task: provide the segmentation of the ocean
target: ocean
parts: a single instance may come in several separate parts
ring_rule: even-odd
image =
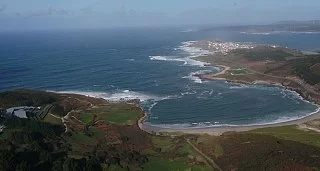
[[[308,51],[319,49],[320,41],[320,34],[312,33],[295,33],[285,32],[274,34],[246,34],[238,32],[222,31],[197,31],[185,32],[179,29],[106,29],[104,30],[74,30],[19,32],[6,32],[0,33],[0,91],[22,88],[27,88],[64,93],[74,93],[98,97],[113,101],[138,98],[142,101],[141,106],[149,113],[148,124],[164,127],[182,128],[220,126],[225,125],[244,125],[274,123],[297,119],[316,111],[318,106],[303,100],[297,93],[285,90],[281,87],[269,85],[248,85],[234,84],[223,81],[204,81],[191,76],[195,73],[209,72],[216,73],[219,69],[191,59],[193,57],[205,54],[202,50],[188,47],[188,42],[196,40],[217,40],[273,44]]]

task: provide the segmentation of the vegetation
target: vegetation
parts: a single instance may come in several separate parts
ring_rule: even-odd
[[[44,122],[51,123],[57,125],[62,125],[62,122],[60,118],[55,117],[50,114],[47,114],[43,120]]]
[[[232,75],[245,75],[251,73],[245,68],[241,68],[237,69],[230,69],[229,72],[231,72]]]
[[[280,48],[275,48],[261,47],[257,47],[253,49],[238,49],[234,51],[234,53],[240,55],[249,60],[254,61],[272,60],[277,61],[285,61],[287,57],[291,57],[294,55],[291,53],[289,53]]]
[[[300,129],[296,126],[292,125],[294,126],[287,126],[279,127],[267,128],[259,129],[251,131],[252,133],[256,133],[266,135],[270,135],[283,139],[295,141],[303,143],[310,145],[314,145],[315,146],[320,147],[320,133],[312,131],[308,131]]]
[[[34,106],[36,107],[54,103],[58,101],[58,96],[52,93],[41,92],[39,91],[25,90],[21,90],[9,91],[0,93],[0,108],[7,108],[17,106]]]
[[[7,118],[4,124],[8,127],[0,135],[0,170],[61,170],[66,171],[117,170],[189,170],[200,171],[213,170],[213,163],[217,165],[223,170],[268,170],[272,169],[285,170],[303,170],[319,168],[320,144],[320,133],[299,129],[294,126],[260,129],[242,133],[229,133],[218,137],[206,135],[186,135],[179,133],[170,133],[159,136],[149,134],[140,130],[136,123],[138,118],[143,115],[143,111],[134,105],[128,104],[106,104],[87,97],[67,95],[54,95],[56,100],[50,101],[43,95],[44,101],[38,101],[37,104],[47,105],[53,103],[64,107],[62,112],[69,111],[67,116],[60,118],[63,114],[49,114],[42,120],[11,118]],[[313,122],[307,125],[318,127],[318,122]],[[23,103],[11,101],[12,105]],[[3,101],[12,97],[3,97]],[[63,125],[62,120],[66,121]]]
[[[152,138],[153,148],[149,149],[144,152],[148,156],[149,160],[144,166],[144,170],[151,170],[149,171],[158,170],[204,170],[202,171],[209,170],[213,169],[209,166],[208,166],[206,162],[185,140],[183,136],[173,138],[167,137],[153,136]]]
[[[320,83],[320,56],[318,55],[312,55],[307,58],[303,59],[299,59],[292,61],[293,72],[299,76],[303,79],[308,83],[312,85],[314,85]]]
[[[115,124],[124,125],[130,125],[135,124],[137,120],[141,115],[141,109],[138,108],[134,106],[132,106],[125,104],[109,104],[107,105],[102,105],[95,108],[92,108],[88,110],[86,110],[80,114],[80,118],[83,122],[88,123],[92,121],[94,116],[95,116],[99,119]]]
[[[53,170],[53,168],[58,169],[62,167],[64,159],[67,158],[68,144],[64,142],[65,141],[58,136],[64,131],[62,127],[45,123],[27,119],[20,119],[14,117],[6,120],[6,125],[8,130],[5,134],[1,134],[0,147],[0,170]]]
[[[216,162],[220,166],[222,170],[308,170],[320,167],[319,158],[314,156],[320,156],[320,148],[315,146],[309,145],[295,141],[280,138],[277,136],[273,136],[274,132],[267,134],[254,133],[249,132],[239,133],[231,133],[225,134],[219,137],[203,136],[198,137],[192,142],[197,143],[197,147]],[[277,131],[277,128],[273,129]],[[310,138],[311,135],[307,136]]]

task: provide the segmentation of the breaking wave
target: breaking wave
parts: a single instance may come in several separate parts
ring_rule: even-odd
[[[184,65],[188,64],[187,63],[187,61],[183,59],[179,58],[175,58],[174,56],[149,56],[150,60],[159,61],[173,61],[184,62]]]
[[[210,73],[214,72],[211,70],[198,70],[200,71],[192,72],[187,76],[181,77],[184,78],[189,79],[195,82],[196,83],[201,83],[205,82],[196,75],[198,75]]]
[[[212,54],[212,52],[196,47],[191,46],[197,41],[188,41],[186,42],[182,42],[182,45],[177,48],[174,48],[174,50],[180,50],[186,53],[187,55],[188,56],[179,58],[175,56],[149,56],[150,60],[167,61],[174,61],[183,62],[183,65],[196,66],[204,67],[210,65],[209,63],[203,62],[193,59],[193,58],[201,56],[205,56],[211,54]]]
[[[118,90],[116,91],[111,93],[107,92],[103,92],[85,91],[49,91],[52,92],[61,93],[72,94],[76,94],[83,95],[91,97],[100,98],[110,101],[114,102],[130,100],[138,99],[142,102],[151,101],[158,101],[167,99],[174,98],[174,96],[167,96],[163,97],[149,94],[145,93],[138,92],[127,90]]]
[[[251,124],[245,124],[241,125],[237,124],[225,124],[221,123],[218,121],[198,122],[189,123],[173,124],[151,124],[150,122],[146,122],[148,125],[160,128],[173,129],[193,129],[210,128],[229,127],[241,127],[254,126],[271,125],[276,124],[289,122],[299,120],[315,114],[319,112],[320,112],[320,107],[313,112],[309,113],[305,115],[293,116],[279,116],[277,119],[273,120],[269,121],[271,120],[262,121]],[[300,113],[304,113],[306,112],[302,112]]]

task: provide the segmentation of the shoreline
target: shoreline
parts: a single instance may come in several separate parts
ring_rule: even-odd
[[[147,118],[148,114],[144,111],[144,116],[139,119],[138,121],[138,125],[140,129],[151,134],[156,133],[156,134],[161,133],[173,133],[194,134],[207,134],[217,136],[219,136],[227,132],[244,132],[262,128],[267,128],[276,127],[287,126],[298,125],[314,120],[320,119],[320,108],[319,108],[314,112],[304,117],[298,119],[281,122],[277,123],[255,124],[250,125],[220,126],[215,126],[199,128],[166,128],[158,126],[147,124],[145,122]]]
[[[214,80],[227,81],[232,83],[249,84],[249,85],[256,84],[265,84],[279,86],[286,90],[295,92],[299,96],[304,100],[308,102],[318,106],[316,111],[312,112],[307,115],[300,118],[276,123],[255,124],[249,125],[222,126],[215,126],[199,128],[167,128],[149,124],[145,122],[148,117],[148,113],[144,111],[144,116],[139,119],[138,124],[140,129],[149,133],[173,133],[196,134],[208,134],[212,135],[219,136],[226,132],[243,132],[261,128],[279,127],[282,126],[298,125],[314,120],[320,119],[320,112],[319,101],[309,97],[306,97],[304,93],[299,88],[293,87],[288,86],[290,85],[285,85],[280,82],[274,82],[266,80],[255,80],[251,82],[246,81],[242,80],[236,80],[228,79],[223,77],[219,77],[227,72],[231,67],[223,65],[218,64],[214,65],[212,63],[208,63],[212,66],[223,68],[218,73],[212,74],[194,74],[193,76],[197,77],[203,80]],[[199,57],[193,57],[193,59],[202,62],[204,62],[196,58]],[[213,77],[204,77],[207,75],[211,75]],[[301,85],[302,89],[305,88]]]

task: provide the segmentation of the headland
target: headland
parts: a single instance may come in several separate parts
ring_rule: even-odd
[[[319,91],[320,75],[320,54],[306,54],[297,50],[279,46],[273,45],[255,44],[251,43],[229,42],[215,41],[196,41],[190,42],[190,47],[201,49],[210,53],[193,59],[204,62],[221,69],[216,73],[206,73],[192,75],[204,80],[220,80],[241,84],[273,84],[298,93],[303,99],[316,104],[320,104],[320,95]],[[159,127],[145,122],[147,115],[138,122],[141,129],[151,133],[168,132],[174,132],[220,135],[226,132],[232,131],[237,132],[247,131],[262,128],[275,127],[291,125],[299,125],[313,120],[320,119],[320,113],[318,108],[318,110],[300,117],[288,121],[276,123],[257,124],[247,125],[235,125],[215,126],[199,128],[189,128],[179,129]]]

